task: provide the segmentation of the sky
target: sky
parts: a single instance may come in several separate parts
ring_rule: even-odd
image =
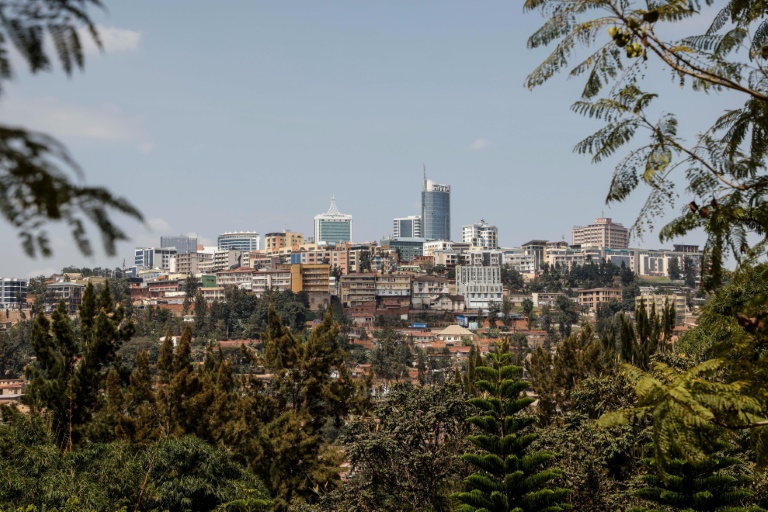
[[[114,217],[132,240],[118,244],[119,255],[109,259],[101,249],[91,258],[80,255],[66,230],[52,226],[54,257],[32,259],[23,254],[15,230],[0,221],[0,277],[50,274],[67,265],[113,267],[131,264],[134,247],[159,245],[160,235],[196,233],[202,243],[214,245],[218,234],[229,231],[300,231],[312,237],[314,215],[328,210],[333,195],[341,212],[353,215],[355,242],[378,240],[390,234],[394,217],[419,214],[423,164],[430,179],[452,186],[452,238],[460,238],[461,226],[484,220],[498,227],[501,246],[518,246],[532,239],[570,240],[572,225],[588,225],[602,215],[632,226],[646,196],[642,189],[623,204],[604,204],[615,160],[593,166],[588,156],[574,154],[573,146],[600,126],[570,111],[583,86],[583,80],[562,75],[531,92],[523,82],[548,51],[526,49],[526,40],[544,21],[537,13],[523,13],[520,2],[439,0],[373,2],[296,0],[290,2],[167,0],[105,1],[106,11],[93,11],[104,45],[103,53],[88,42],[85,69],[68,78],[58,66],[49,73],[30,75],[16,56],[16,75],[0,98],[0,122],[49,133],[62,140],[85,171],[86,184],[104,186],[135,204],[146,218],[144,224],[118,215]],[[646,79],[664,92],[658,112],[674,110],[689,135],[735,100],[729,96],[705,96],[678,88],[667,73],[650,68]],[[653,232],[631,242],[632,247],[667,248]],[[703,244],[704,236],[696,233],[675,242]],[[678,207],[689,202],[683,188]]]

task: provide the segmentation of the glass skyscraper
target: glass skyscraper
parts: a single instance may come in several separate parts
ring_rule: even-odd
[[[197,237],[191,237],[183,235],[176,236],[161,236],[161,248],[175,248],[178,254],[192,253],[197,252],[197,247],[198,241]]]
[[[424,177],[424,188],[422,192],[422,214],[421,218],[423,235],[427,240],[450,240],[451,235],[450,226],[450,186],[437,183]]]

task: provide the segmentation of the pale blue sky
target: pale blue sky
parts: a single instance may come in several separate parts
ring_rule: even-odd
[[[483,220],[498,226],[501,245],[514,247],[531,239],[570,240],[571,226],[588,224],[603,213],[628,226],[633,223],[643,198],[641,194],[623,205],[604,206],[612,165],[590,165],[589,158],[571,153],[574,145],[598,126],[568,110],[578,96],[584,81],[562,77],[532,92],[523,87],[524,78],[544,56],[544,52],[526,50],[525,40],[542,22],[536,14],[524,15],[519,2],[499,1],[258,1],[107,1],[108,13],[97,16],[108,47],[103,55],[88,53],[85,72],[67,78],[60,71],[35,76],[19,73],[0,102],[0,120],[59,135],[85,169],[88,184],[103,185],[131,200],[146,216],[150,229],[124,218],[121,223],[134,240],[120,245],[120,257],[109,259],[101,252],[91,260],[80,256],[66,233],[55,230],[54,258],[31,260],[22,254],[13,230],[0,224],[4,247],[0,261],[0,276],[56,271],[65,265],[120,266],[124,257],[130,265],[134,245],[158,245],[160,235],[195,232],[212,244],[221,231],[254,230],[262,234],[287,228],[312,235],[312,216],[327,210],[333,194],[341,211],[353,215],[356,241],[376,240],[392,232],[392,217],[419,214],[422,162],[431,179],[452,185],[452,232],[458,239],[461,225]],[[668,74],[651,74],[668,93],[663,109],[673,109],[692,124],[723,109],[730,97],[706,98],[668,84]],[[661,247],[654,234],[632,246]],[[702,236],[680,241],[700,244]]]

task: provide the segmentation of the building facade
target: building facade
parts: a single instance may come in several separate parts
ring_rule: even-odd
[[[688,311],[685,294],[680,293],[674,294],[643,294],[635,297],[635,305],[636,309],[644,306],[649,316],[654,309],[657,315],[661,316],[665,307],[671,305],[675,312],[675,321],[676,325],[683,325],[685,318]]]
[[[325,242],[339,244],[352,241],[352,215],[343,214],[338,210],[334,196],[331,200],[331,204],[329,210],[325,213],[318,214],[314,218],[314,243],[320,243]]]
[[[479,223],[462,226],[462,242],[468,243],[472,246],[479,247],[486,249],[498,249],[498,230],[496,226],[489,225],[482,218]]]
[[[584,246],[588,245],[605,247],[616,249],[628,248],[629,244],[629,231],[621,224],[613,222],[611,218],[598,218],[593,225],[585,226],[574,226],[572,230],[572,244]]]
[[[253,276],[257,269],[250,267],[241,267],[235,269],[221,270],[216,273],[216,280],[217,286],[221,286],[225,287],[229,286],[233,286],[250,291],[252,288]]]
[[[82,297],[85,287],[84,285],[68,282],[48,284],[46,290],[50,307],[56,307],[62,301],[64,301],[70,314],[76,314],[82,302]]]
[[[409,216],[407,217],[395,218],[393,226],[393,237],[398,238],[422,238],[422,220],[421,216]]]
[[[180,254],[192,253],[197,251],[198,240],[197,237],[191,237],[183,235],[179,235],[175,236],[161,236],[161,248],[175,248],[177,253]]]
[[[177,254],[176,248],[139,247],[136,247],[134,255],[134,265],[139,268],[159,268],[165,270],[169,270],[171,257]]]
[[[376,275],[373,273],[356,273],[347,275],[341,277],[340,288],[340,296],[342,304],[348,308],[352,308],[360,306],[366,303],[376,302]]]
[[[590,311],[596,311],[599,304],[608,302],[611,300],[622,301],[622,289],[604,288],[597,288],[593,289],[578,290],[578,302],[580,306]]]
[[[443,277],[424,275],[418,275],[412,279],[411,288],[411,305],[413,309],[433,309],[440,296],[450,294],[450,288],[448,279]]]
[[[302,233],[287,231],[268,233],[265,236],[265,251],[269,253],[278,252],[282,249],[301,246],[304,242],[304,237]]]
[[[218,250],[235,250],[243,252],[248,252],[260,250],[260,235],[256,232],[252,232],[245,231],[241,232],[227,232],[218,236],[217,243]]]
[[[422,236],[429,240],[451,240],[450,217],[450,186],[437,183],[425,177],[422,195],[422,212],[421,219],[423,232]]]
[[[290,270],[263,270],[254,273],[252,279],[252,293],[258,297],[260,297],[269,291],[276,292],[291,291],[292,276]]]
[[[204,267],[206,263],[210,263],[212,267],[213,254],[209,253],[188,252],[186,253],[181,253],[171,256],[169,263],[169,271],[172,273],[191,275],[199,274],[201,263]]]
[[[466,266],[458,265],[455,270],[456,280],[456,290],[458,295],[463,295],[467,309],[487,310],[492,303],[501,303],[503,299],[503,287],[501,281],[500,270],[500,266]]]
[[[395,237],[395,238],[382,240],[380,246],[382,250],[387,250],[399,253],[399,262],[411,262],[423,255],[423,247],[425,240],[424,238]]]
[[[28,282],[26,279],[10,278],[0,278],[0,308],[5,309],[14,309],[26,305],[27,295],[27,286]]]

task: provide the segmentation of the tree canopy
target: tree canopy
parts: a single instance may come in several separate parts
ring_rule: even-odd
[[[571,106],[574,112],[602,121],[605,126],[575,145],[575,153],[592,155],[593,163],[601,162],[633,145],[615,167],[606,202],[623,201],[642,183],[650,190],[633,229],[636,234],[642,233],[682,195],[686,204],[680,215],[660,230],[662,242],[701,228],[707,235],[702,286],[711,290],[720,284],[725,259],[750,260],[764,253],[768,231],[768,174],[764,171],[768,152],[768,79],[764,62],[768,55],[768,28],[763,1],[732,0],[704,21],[708,27],[704,34],[684,33],[701,25],[684,21],[704,18],[699,0],[662,0],[648,3],[628,0],[525,0],[524,10],[540,12],[546,22],[528,38],[528,46],[532,48],[554,45],[552,52],[525,80],[529,88],[539,86],[561,71],[587,78],[579,100]],[[742,107],[715,113],[710,125],[693,127],[698,134],[692,142],[681,137],[678,117],[668,110],[653,117],[661,98],[644,78],[646,71],[655,65],[672,72],[673,80],[697,93],[724,92],[743,102]],[[683,192],[675,185],[681,172],[687,186]],[[704,0],[708,7],[714,0]]]
[[[24,250],[29,255],[51,256],[52,249],[46,226],[52,222],[61,222],[67,225],[80,251],[87,256],[93,253],[92,243],[87,231],[87,225],[92,224],[100,234],[106,254],[115,255],[117,241],[127,239],[126,233],[113,222],[110,211],[120,213],[143,221],[141,213],[125,199],[114,195],[105,188],[84,185],[82,170],[61,142],[48,135],[12,126],[0,125],[0,215],[17,230]],[[91,10],[101,8],[101,0],[42,0],[31,2],[5,0],[0,2],[0,93],[5,89],[4,84],[15,75],[14,60],[10,56],[9,48],[15,48],[32,74],[50,70],[56,60],[68,76],[84,67],[83,34],[92,39],[98,47],[102,47],[97,28],[91,17]]]

